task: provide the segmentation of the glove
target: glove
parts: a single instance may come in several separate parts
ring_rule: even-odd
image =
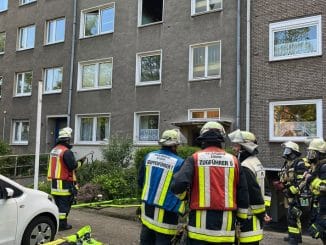
[[[290,192],[294,195],[298,194],[299,193],[299,189],[296,187],[292,185],[289,187]]]
[[[294,217],[298,218],[302,215],[302,211],[298,208],[294,206],[294,207],[291,208],[290,212]]]

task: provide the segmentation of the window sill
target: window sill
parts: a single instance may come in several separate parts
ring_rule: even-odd
[[[77,92],[88,92],[92,91],[105,90],[110,90],[113,88],[111,87],[105,87],[103,88],[96,88],[82,89],[78,89]]]
[[[6,53],[4,52],[0,52],[0,55],[4,55]]]
[[[36,3],[38,1],[34,1],[27,3],[23,4],[19,4],[19,7],[28,6]]]
[[[48,47],[46,46],[52,46],[57,44],[61,44],[65,42],[63,41],[65,40],[51,43],[46,43],[42,46]]]
[[[90,36],[80,36],[79,39],[81,40],[86,39],[93,38],[101,36],[110,35],[108,34],[113,34],[114,33],[114,29],[113,31],[102,33]]]
[[[302,55],[289,56],[277,57],[271,57],[269,58],[269,62],[279,61],[290,60],[300,59],[314,57],[322,56],[322,52],[318,52],[318,53]]]
[[[213,13],[220,12],[224,9],[222,8],[218,9],[216,9],[203,12],[197,13],[195,13],[191,14],[191,17],[194,17],[203,15]]]
[[[0,10],[0,14],[5,13],[9,10],[7,9],[3,10]]]
[[[135,147],[136,146],[158,146],[159,145],[157,141],[152,141],[154,142],[135,142],[133,143]]]
[[[136,82],[136,87],[142,87],[146,86],[159,85],[163,83],[160,81],[156,82],[152,81],[154,82]]]
[[[27,146],[28,144],[28,142],[26,143],[12,142],[14,143],[10,143],[10,145],[15,146]]]
[[[159,25],[165,23],[162,21],[157,21],[159,22],[147,23],[149,24],[139,25],[139,23],[137,27],[140,28],[151,26],[155,25]]]
[[[76,142],[75,141],[74,146],[104,146],[108,144],[109,143],[103,142],[104,143],[100,142]]]
[[[221,78],[221,76],[216,76],[218,77],[210,77],[200,78],[192,79],[188,79],[188,82],[196,82],[205,81],[216,80],[220,80]]]
[[[22,51],[31,50],[35,48],[33,47],[31,48],[17,49],[16,51],[18,52]]]
[[[49,95],[54,94],[58,94],[62,93],[62,90],[58,91],[60,90],[56,91],[46,92],[43,92],[43,95]]]
[[[12,97],[16,98],[27,97],[31,97],[32,94],[24,94],[22,95],[15,95]]]

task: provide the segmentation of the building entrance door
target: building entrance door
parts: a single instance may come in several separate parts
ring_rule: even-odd
[[[63,116],[64,117],[49,117],[48,120],[47,139],[47,143],[48,151],[53,148],[53,147],[56,143],[56,139],[58,138],[59,132],[60,129],[66,127],[67,125],[67,117]]]

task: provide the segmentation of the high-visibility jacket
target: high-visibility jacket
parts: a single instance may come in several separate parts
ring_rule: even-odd
[[[74,170],[69,170],[65,163],[64,164],[63,156],[66,151],[69,150],[66,146],[62,145],[58,144],[60,145],[55,146],[50,153],[49,163],[48,170],[48,180],[52,180],[51,190],[51,194],[56,195],[71,195],[71,189],[72,183],[76,181],[76,175]]]
[[[215,210],[220,210],[224,211],[237,209],[236,198],[236,187],[239,181],[239,168],[237,159],[232,155],[217,147],[209,147],[194,154],[193,153],[194,163],[194,171],[193,184],[191,193],[190,208],[197,210],[203,209],[208,210],[210,209]]]
[[[164,234],[173,235],[177,233],[177,221],[178,213],[184,213],[185,209],[185,202],[180,200],[177,196],[172,193],[170,189],[170,185],[172,180],[173,174],[179,170],[183,163],[183,159],[166,149],[162,149],[149,153],[145,158],[145,176],[143,186],[142,198],[143,204],[141,219],[143,224],[147,226],[148,228]],[[165,217],[166,215],[175,217],[169,223]],[[152,211],[145,212],[146,207]]]

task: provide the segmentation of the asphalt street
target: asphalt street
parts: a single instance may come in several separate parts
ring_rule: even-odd
[[[140,223],[136,221],[112,217],[103,214],[105,212],[99,213],[93,210],[82,209],[84,210],[72,210],[68,218],[69,223],[73,225],[73,229],[68,231],[63,232],[59,232],[56,238],[60,238],[68,235],[73,234],[79,229],[85,225],[91,225],[92,229],[92,233],[94,238],[106,244],[113,245],[134,245],[139,244],[139,237],[141,225]],[[283,241],[284,236],[287,234],[269,231],[264,231],[264,240],[259,244],[264,245],[285,245],[288,243]],[[320,245],[323,243],[319,240],[315,240],[307,236],[303,236],[303,244],[315,245],[319,244]],[[120,213],[124,214],[128,214],[129,210],[121,209]]]

